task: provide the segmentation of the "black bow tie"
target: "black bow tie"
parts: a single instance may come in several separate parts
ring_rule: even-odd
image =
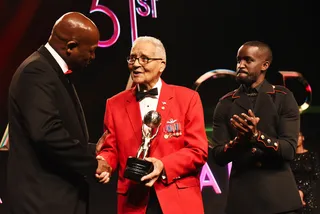
[[[143,99],[148,96],[153,96],[158,95],[158,89],[156,88],[154,88],[148,91],[138,91],[137,89],[136,94],[136,99],[137,101],[141,101]]]

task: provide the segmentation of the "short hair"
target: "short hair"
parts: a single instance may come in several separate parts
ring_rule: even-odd
[[[267,57],[267,60],[270,61],[270,65],[273,59],[273,56],[272,51],[269,45],[263,42],[259,41],[248,41],[244,43],[243,46],[245,45],[246,46],[252,46],[257,47],[266,53]]]
[[[162,42],[158,39],[154,37],[150,36],[140,36],[134,41],[132,47],[133,47],[139,42],[149,42],[153,44],[156,48],[156,54],[160,56],[157,56],[163,58],[164,61],[166,61],[166,51]]]

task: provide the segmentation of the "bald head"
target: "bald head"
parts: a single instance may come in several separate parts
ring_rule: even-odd
[[[65,14],[58,19],[53,27],[50,38],[49,39],[49,43],[67,63],[69,67],[83,66],[84,65],[79,65],[80,61],[76,62],[78,57],[83,57],[84,52],[94,51],[97,46],[99,39],[99,31],[97,27],[94,22],[84,15],[78,12],[70,12]],[[91,56],[87,61],[89,63],[95,56]],[[77,57],[75,55],[77,51]]]
[[[88,32],[93,31],[97,31],[97,28],[95,24],[88,18],[82,14],[77,12],[70,12],[65,14],[57,20],[52,30],[51,36],[49,40],[53,40],[58,39],[62,41],[75,40],[80,40],[82,35],[87,33]]]

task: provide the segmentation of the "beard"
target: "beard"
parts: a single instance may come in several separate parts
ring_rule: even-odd
[[[249,73],[241,71],[238,71],[236,75],[236,80],[239,84],[243,84],[247,86],[251,86],[255,81],[256,83],[257,77]]]
[[[251,86],[255,81],[253,78],[246,77],[246,78],[236,76],[236,80],[239,84],[243,84],[247,86]]]

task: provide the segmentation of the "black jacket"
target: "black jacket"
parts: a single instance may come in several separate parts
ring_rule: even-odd
[[[97,164],[94,153],[88,143],[88,137],[85,120],[79,100],[74,90],[56,61],[45,47],[41,47],[23,62],[14,74],[9,91],[9,135],[10,145],[7,178],[10,209],[10,213],[17,214],[82,214],[87,212],[88,186],[86,180],[94,177]]]
[[[222,97],[216,107],[213,118],[213,141],[215,145],[212,151],[214,161],[219,165],[223,166],[232,161],[232,168],[229,183],[229,191],[226,212],[229,214],[270,214],[283,212],[297,209],[302,206],[293,175],[290,168],[290,162],[293,158],[295,153],[300,125],[300,118],[298,106],[292,93],[286,88],[282,86],[273,86],[265,80],[259,89],[254,108],[242,86]],[[234,144],[225,148],[225,144],[234,139],[237,133],[230,123],[230,118],[235,114],[248,113],[249,108],[254,111],[255,116],[261,117],[257,127],[261,132],[255,142],[250,142]]]

